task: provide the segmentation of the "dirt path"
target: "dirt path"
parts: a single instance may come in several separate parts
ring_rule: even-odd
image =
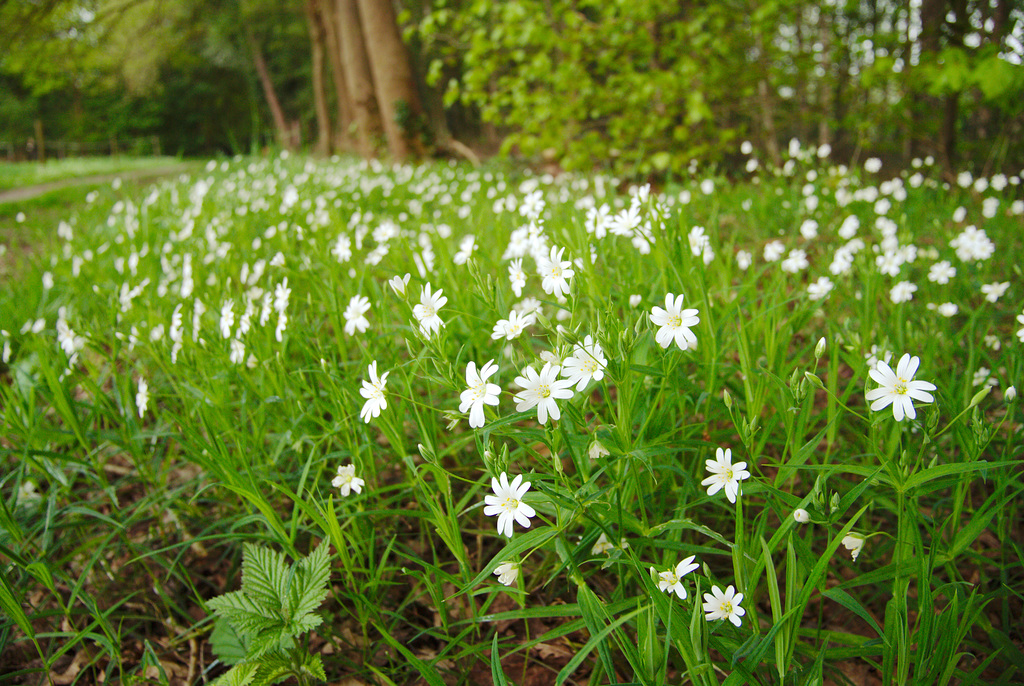
[[[80,185],[92,185],[110,182],[117,178],[128,181],[139,181],[173,175],[193,169],[196,165],[192,163],[183,163],[170,166],[128,170],[121,172],[78,177],[0,191],[0,204],[24,201],[57,190]]]

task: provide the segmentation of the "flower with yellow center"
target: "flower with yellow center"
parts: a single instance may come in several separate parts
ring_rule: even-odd
[[[731,503],[735,503],[739,492],[739,482],[750,477],[750,473],[746,469],[746,462],[731,463],[731,449],[717,448],[715,460],[706,460],[706,466],[711,475],[703,480],[701,484],[708,487],[708,496],[713,495],[724,488],[727,498]]]
[[[502,472],[499,478],[492,478],[492,487],[494,495],[485,496],[484,515],[489,516],[498,516],[497,525],[498,533],[511,538],[513,529],[513,523],[517,522],[526,529],[530,527],[530,518],[536,515],[536,511],[529,505],[523,502],[523,498],[531,486],[531,482],[523,482],[522,475],[515,477],[510,485],[506,473]]]
[[[737,627],[741,625],[741,617],[745,614],[745,610],[740,605],[744,597],[743,593],[738,595],[730,584],[724,592],[717,586],[712,586],[712,593],[705,593],[703,607],[707,621],[727,619]]]
[[[871,403],[871,411],[877,411],[892,405],[895,421],[902,421],[905,417],[916,419],[916,411],[913,404],[913,399],[930,404],[934,399],[930,392],[936,390],[936,386],[930,382],[913,380],[920,363],[919,358],[905,353],[897,363],[895,371],[884,361],[878,361],[874,367],[869,370],[869,375],[880,387],[866,391],[865,399]]]

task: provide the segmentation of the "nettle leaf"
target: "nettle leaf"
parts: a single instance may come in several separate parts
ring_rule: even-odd
[[[218,616],[226,618],[237,631],[243,634],[255,633],[281,623],[281,614],[279,609],[265,607],[246,594],[244,590],[231,592],[210,600],[207,604]]]
[[[293,639],[320,625],[323,619],[314,612],[327,596],[330,570],[328,546],[321,544],[307,557],[292,565],[288,564],[284,555],[252,544],[245,544],[243,551],[242,589],[210,600],[207,605],[221,618],[230,624],[231,635],[228,628],[219,626],[215,639],[221,643],[227,662],[263,658],[270,653],[290,650],[294,645]],[[240,658],[237,654],[240,649],[245,650]]]
[[[280,609],[287,595],[288,587],[289,567],[284,554],[248,543],[243,546],[243,564],[242,591],[265,607]]]
[[[213,682],[213,686],[251,686],[259,668],[259,665],[254,663],[238,664],[233,667],[227,672]]]
[[[266,656],[254,678],[251,686],[268,686],[293,676],[313,677],[322,681],[326,681],[326,675],[319,655],[303,654],[296,656],[290,656],[283,653],[274,653]]]
[[[319,625],[322,620],[319,616],[308,616],[320,606],[328,594],[329,564],[328,547],[321,543],[309,556],[298,562],[289,590],[288,599],[293,623],[300,623],[310,628]],[[314,619],[315,623],[309,624]]]
[[[211,646],[215,656],[224,663],[230,665],[238,664],[246,658],[248,638],[236,631],[226,617],[220,616],[217,621],[210,637]]]

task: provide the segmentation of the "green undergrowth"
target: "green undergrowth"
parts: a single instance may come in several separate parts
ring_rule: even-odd
[[[150,187],[102,187],[23,207],[21,221],[0,207],[1,244],[20,257],[18,277],[0,283],[0,456],[5,461],[0,482],[0,664],[11,683],[272,683],[280,679],[387,684],[634,684],[1016,684],[1022,677],[1021,410],[1011,387],[1024,383],[1021,179],[997,177],[944,186],[928,165],[883,177],[798,152],[787,166],[732,183],[709,172],[653,193],[606,177],[551,177],[448,165],[410,167],[286,157],[224,161]]]

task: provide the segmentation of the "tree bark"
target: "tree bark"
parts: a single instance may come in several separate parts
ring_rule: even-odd
[[[384,130],[375,93],[373,78],[366,49],[357,0],[337,0],[337,23],[341,46],[342,60],[351,103],[353,109],[357,147],[363,157],[373,157],[375,152],[373,138]]]
[[[355,143],[350,133],[355,117],[346,79],[336,11],[334,0],[316,0],[316,7],[325,30],[326,48],[331,68],[331,74],[335,93],[337,125],[331,147],[336,151],[355,151]]]
[[[305,9],[311,44],[311,52],[312,84],[314,99],[314,105],[317,123],[317,140],[314,150],[317,155],[322,156],[329,155],[331,148],[331,126],[325,88],[324,75],[325,29],[316,6],[315,0],[306,0]]]
[[[251,27],[247,23],[245,30],[259,80],[263,89],[265,98],[271,113],[275,129],[275,134],[278,144],[285,149],[293,150],[295,146],[287,123],[261,50]]]
[[[401,38],[394,9],[391,0],[358,0],[359,12],[367,45],[370,65],[390,154],[399,161],[423,154],[424,146],[422,138],[423,124],[423,113],[407,49]]]

